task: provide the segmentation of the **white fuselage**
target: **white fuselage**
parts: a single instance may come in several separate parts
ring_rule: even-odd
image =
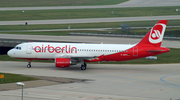
[[[12,56],[10,57],[21,58],[31,58],[48,59],[54,59],[59,57],[60,58],[66,56],[76,56],[80,57],[80,56],[84,57],[95,56],[97,57],[101,55],[108,55],[120,52],[126,52],[127,49],[131,48],[136,45],[134,44],[135,45],[113,44],[93,44],[75,43],[58,43],[40,42],[31,42],[27,43],[23,43],[18,45],[13,49],[8,52],[8,55]]]

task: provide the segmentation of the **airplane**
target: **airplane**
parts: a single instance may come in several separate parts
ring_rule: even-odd
[[[59,68],[63,68],[70,67],[70,65],[75,65],[78,63],[82,64],[81,65],[81,70],[86,70],[87,65],[86,62],[91,62],[108,61],[106,62],[113,61],[117,61],[115,62],[122,61],[130,60],[152,56],[153,56],[164,53],[169,52],[169,48],[163,47],[161,47],[161,45],[165,31],[167,23],[167,20],[159,20],[145,36],[139,43],[133,44],[94,44],[74,43],[61,43],[41,42],[31,42],[23,43],[19,44],[13,48],[14,49],[9,50],[7,54],[11,57],[19,59],[25,59],[30,61],[27,65],[27,69],[31,67],[31,61],[34,60],[54,60],[55,62],[55,66]]]

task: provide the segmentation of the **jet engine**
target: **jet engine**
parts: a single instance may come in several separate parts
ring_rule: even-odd
[[[61,68],[71,67],[69,66],[71,65],[76,65],[77,63],[73,61],[69,60],[71,59],[65,58],[56,58],[55,61],[56,67]]]

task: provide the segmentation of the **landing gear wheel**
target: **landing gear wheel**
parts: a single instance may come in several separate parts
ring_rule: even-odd
[[[27,68],[31,68],[31,64],[29,64],[28,63]]]
[[[87,66],[85,62],[84,65],[81,65],[81,70],[86,70],[86,66]]]
[[[28,65],[27,63],[27,68],[31,68],[31,61],[30,59]]]
[[[86,70],[86,66],[82,65],[81,68],[81,70]]]

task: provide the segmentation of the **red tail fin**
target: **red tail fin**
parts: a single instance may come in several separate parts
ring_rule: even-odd
[[[148,45],[153,45],[157,47],[160,47],[162,42],[163,38],[167,23],[167,20],[160,20],[160,22],[159,20],[146,35],[138,44],[139,46],[139,44]]]

